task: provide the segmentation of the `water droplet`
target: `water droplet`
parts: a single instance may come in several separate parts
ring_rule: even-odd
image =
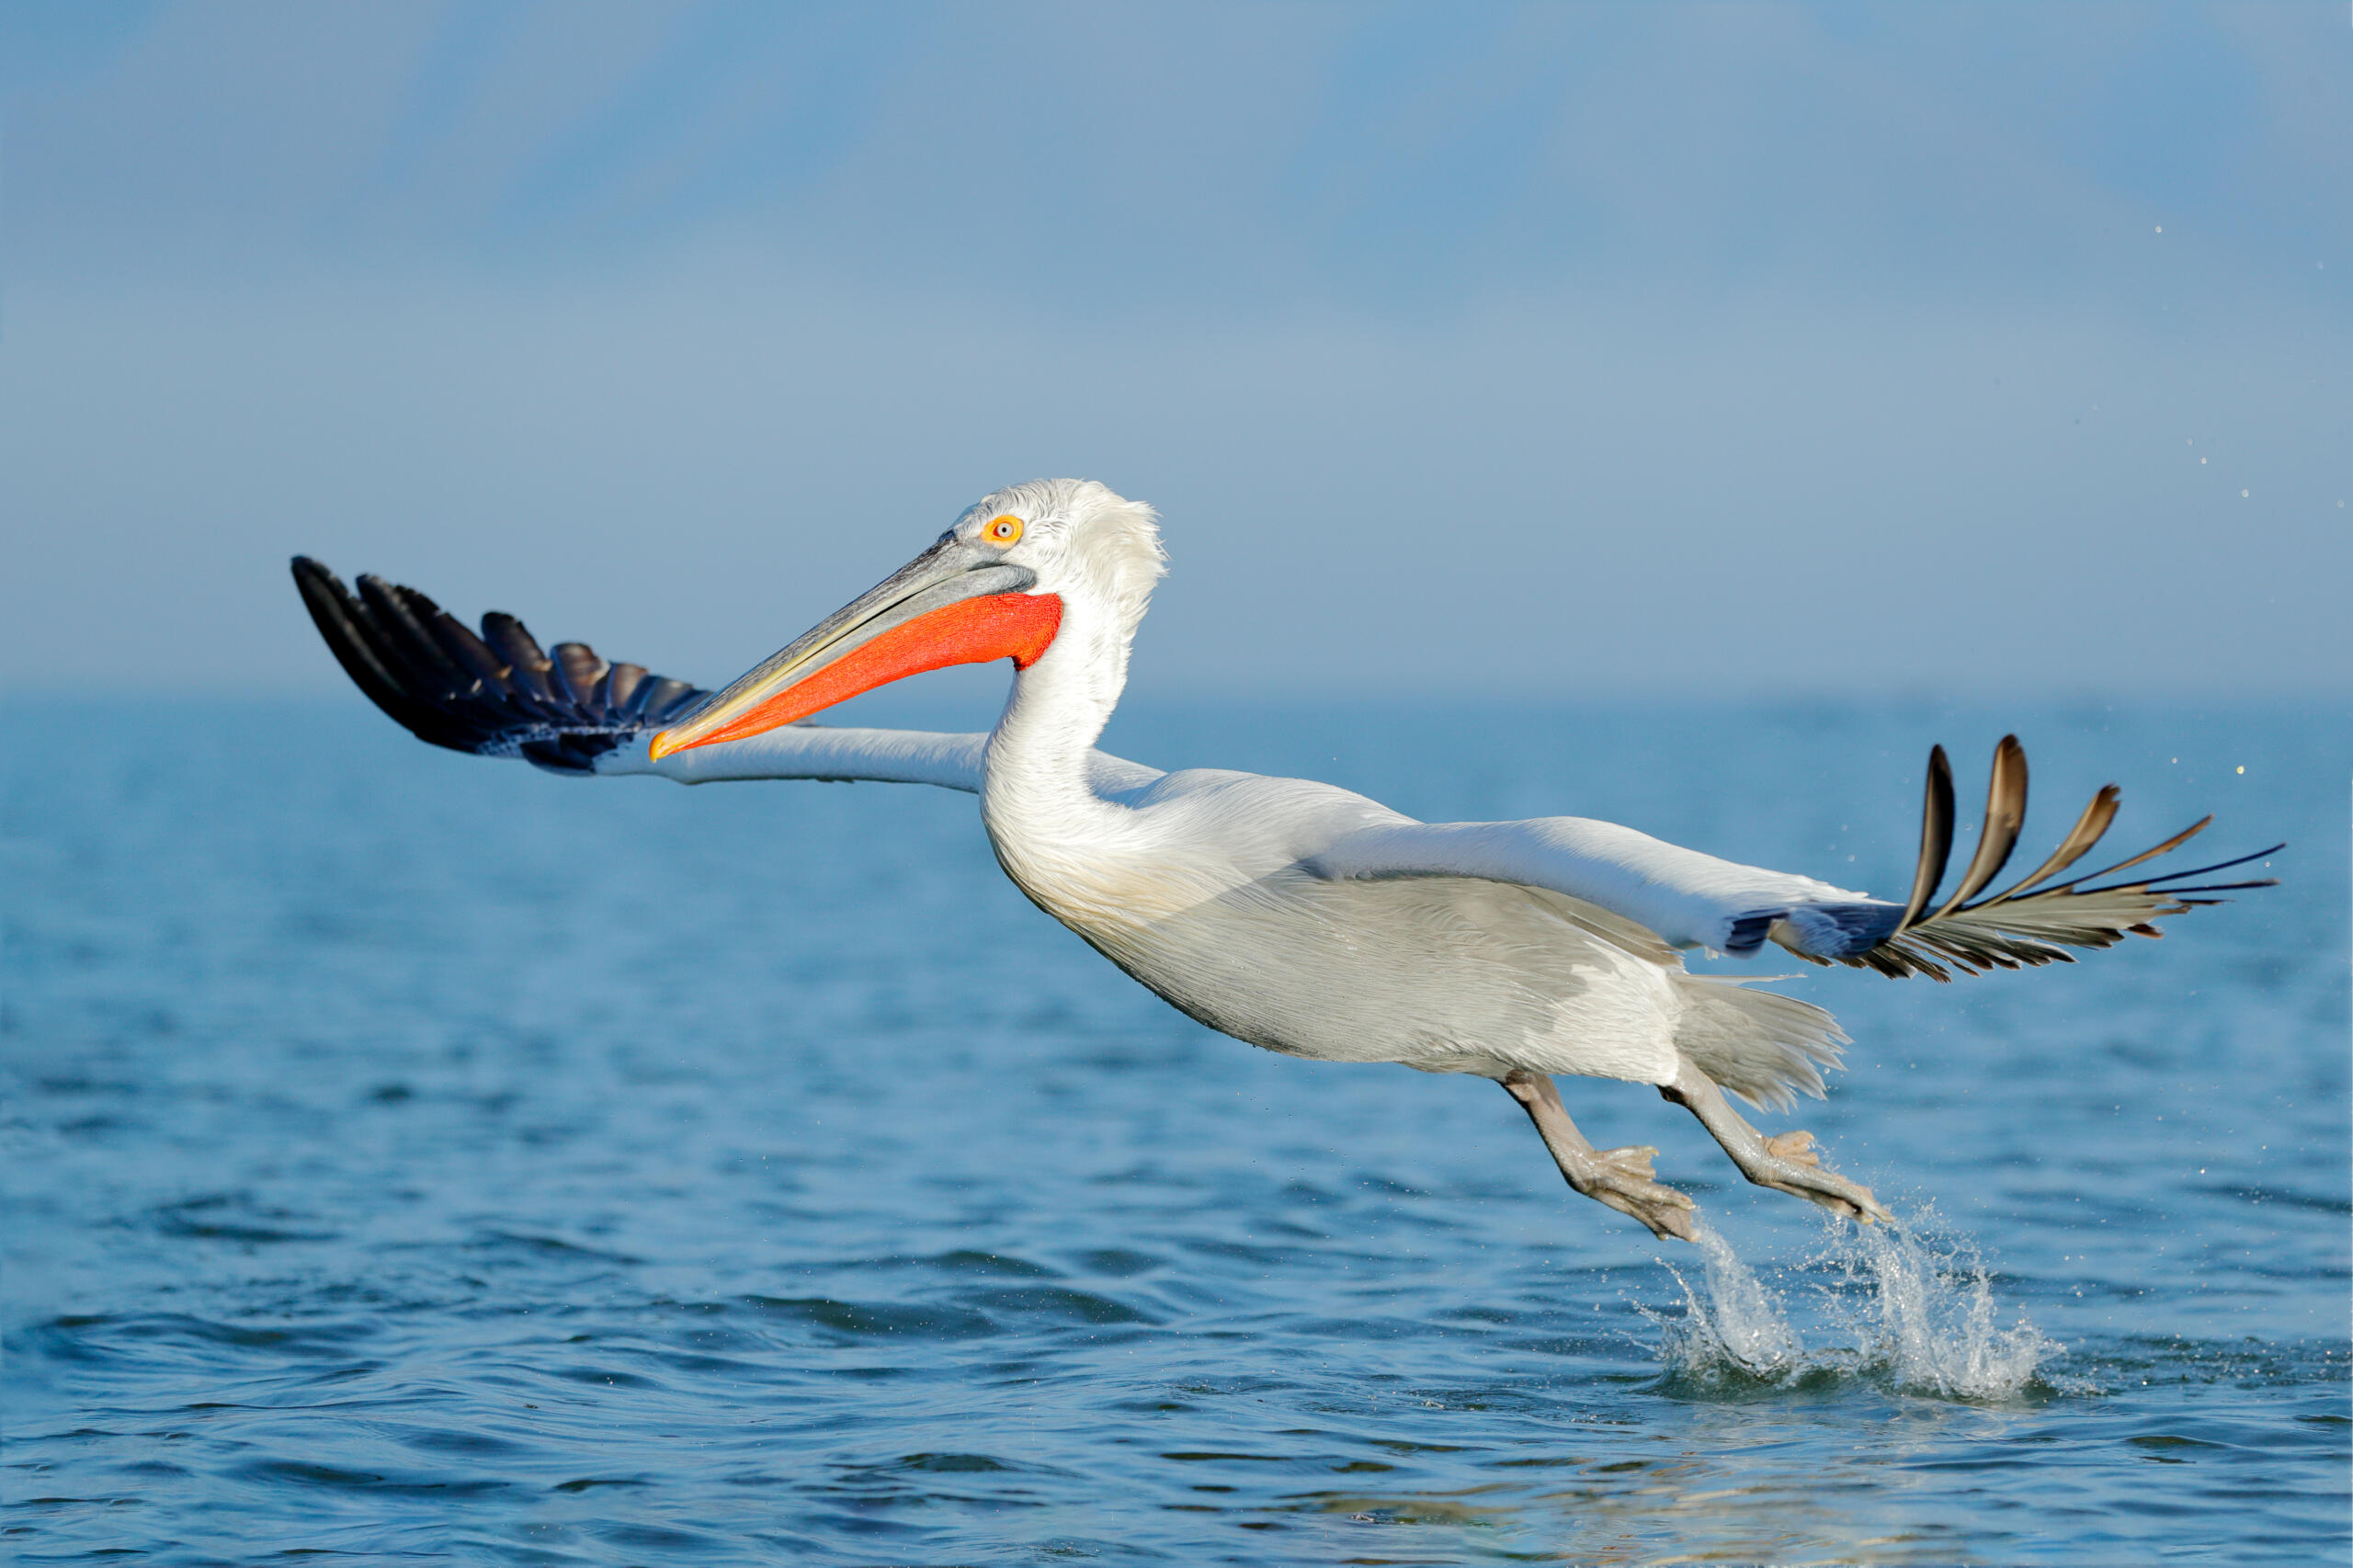
[[[1661,1353],[1672,1375],[1712,1379],[1731,1372],[1783,1383],[1820,1371],[1862,1377],[1916,1392],[1969,1399],[2004,1398],[2025,1389],[2041,1364],[2061,1349],[2021,1316],[2012,1328],[1996,1328],[1989,1275],[1972,1243],[1939,1234],[1932,1211],[1894,1231],[1839,1225],[1824,1250],[1796,1266],[1816,1285],[1824,1334],[1846,1344],[1809,1352],[1779,1293],[1761,1281],[1703,1221],[1694,1228],[1704,1273],[1699,1290],[1677,1272],[1686,1296],[1687,1315],[1678,1320],[1644,1312],[1665,1334]]]

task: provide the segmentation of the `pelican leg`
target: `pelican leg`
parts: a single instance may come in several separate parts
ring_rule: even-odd
[[[1687,1195],[1654,1181],[1652,1162],[1658,1151],[1649,1146],[1597,1151],[1573,1124],[1551,1078],[1541,1074],[1516,1073],[1499,1082],[1528,1114],[1572,1188],[1642,1221],[1657,1236],[1692,1241],[1692,1201]]]
[[[1721,1088],[1685,1057],[1673,1082],[1659,1088],[1662,1096],[1692,1111],[1750,1182],[1806,1199],[1840,1214],[1861,1221],[1893,1222],[1893,1216],[1876,1201],[1870,1189],[1822,1167],[1810,1133],[1796,1131],[1766,1139],[1733,1108]]]

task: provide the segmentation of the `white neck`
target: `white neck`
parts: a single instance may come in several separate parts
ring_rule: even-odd
[[[1009,700],[986,745],[982,806],[984,824],[1008,872],[1036,897],[1038,877],[1105,831],[1120,809],[1097,798],[1089,784],[1089,756],[1123,689],[1133,623],[1121,625],[1086,596],[1065,596],[1063,621],[1053,642],[1040,657],[1016,676]]]

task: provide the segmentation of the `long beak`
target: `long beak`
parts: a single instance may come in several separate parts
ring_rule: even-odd
[[[1063,608],[1058,595],[1028,593],[1037,579],[1028,568],[1005,563],[991,548],[948,538],[732,684],[687,721],[656,733],[649,746],[652,759],[699,746],[742,739],[790,723],[893,680],[947,665],[1011,657],[1024,669],[1045,651],[1059,627]]]

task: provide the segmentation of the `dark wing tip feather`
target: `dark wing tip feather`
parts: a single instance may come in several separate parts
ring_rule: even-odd
[[[1954,795],[1950,765],[1942,745],[1932,746],[1925,790],[1920,850],[1914,884],[1898,928],[1910,927],[1933,896],[1949,862],[1953,832]]]
[[[2029,892],[2071,867],[2097,846],[2115,818],[2120,795],[2114,784],[2101,788],[2052,856],[2032,873],[2003,892],[1972,903],[2008,861],[2022,826],[2027,790],[2026,757],[2015,736],[2006,736],[1996,747],[1981,842],[1954,895],[1927,915],[1944,873],[1951,845],[1953,800],[1949,764],[1941,746],[1932,749],[1923,813],[1921,853],[1909,902],[1891,929],[1870,948],[1836,955],[1842,961],[1893,976],[1923,974],[1940,981],[1950,979],[1947,965],[1969,973],[2075,960],[2066,947],[2097,949],[2113,946],[2126,935],[2160,936],[2154,919],[2217,901],[2182,896],[2276,885],[2276,880],[2185,885],[2184,881],[2262,859],[2284,846],[2135,882],[2085,886],[2174,850],[2210,824],[2211,815],[2144,852],[2092,874]]]
[[[470,750],[461,729],[430,703],[419,700],[411,691],[411,676],[376,627],[369,610],[331,570],[313,558],[297,555],[292,562],[292,574],[315,626],[338,663],[362,692],[383,711],[423,741],[453,749]]]
[[[688,683],[650,675],[639,665],[609,665],[584,642],[559,643],[551,659],[517,619],[496,611],[484,616],[479,638],[419,591],[363,574],[355,593],[320,562],[298,554],[291,562],[294,580],[314,623],[339,664],[369,699],[411,733],[433,744],[484,756],[519,756],[551,770],[576,774],[593,771],[596,759],[631,736],[670,721],[709,696]]]
[[[2137,884],[2119,884],[2119,886],[2139,886],[2167,892],[2200,891],[2196,889],[2168,887],[2165,885],[2233,868],[2269,857],[2286,846],[2284,841],[2270,847],[2198,868],[2165,873]],[[2261,881],[2226,885],[2240,887],[2277,885],[2278,879],[2265,879]],[[2085,889],[2085,892],[2111,891],[2108,889]]]
[[[2028,770],[2024,750],[2014,733],[1999,741],[1993,761],[1979,846],[1953,896],[1930,919],[1939,918],[1961,907],[1990,883],[2006,863],[2022,828],[2028,792]]]

